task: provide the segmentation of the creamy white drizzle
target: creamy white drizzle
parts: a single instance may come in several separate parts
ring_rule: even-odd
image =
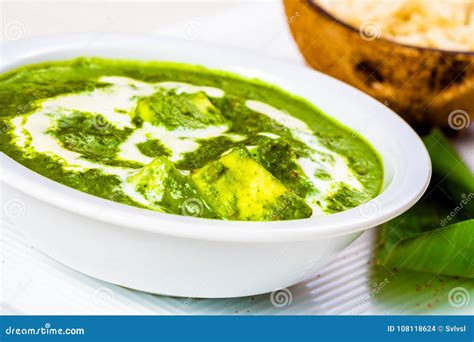
[[[177,93],[193,93],[201,91],[212,97],[221,97],[225,95],[222,89],[199,86],[178,82],[168,82],[148,83],[125,77],[112,76],[100,77],[100,82],[110,84],[109,86],[79,93],[62,95],[45,100],[40,104],[40,108],[31,113],[13,118],[10,122],[14,128],[15,143],[26,151],[42,153],[60,158],[65,169],[79,171],[90,169],[98,169],[107,174],[118,176],[122,181],[122,189],[126,195],[135,201],[149,207],[156,207],[125,180],[138,171],[132,168],[109,166],[86,159],[79,153],[65,149],[54,136],[47,132],[55,127],[59,115],[67,115],[77,111],[99,114],[106,119],[102,122],[97,125],[113,125],[116,129],[135,128],[133,132],[119,147],[118,158],[127,161],[133,161],[145,164],[152,162],[153,158],[143,155],[136,145],[151,139],[157,139],[171,151],[170,159],[174,162],[179,161],[185,154],[196,150],[199,146],[198,139],[207,139],[220,136],[224,136],[236,142],[245,140],[246,136],[228,132],[228,125],[211,126],[197,129],[179,128],[171,131],[165,127],[155,126],[145,122],[141,128],[135,127],[128,113],[134,110],[140,97],[149,96],[161,89],[175,89]],[[330,150],[321,144],[306,123],[285,112],[259,101],[249,100],[245,103],[249,109],[266,116],[289,128],[293,137],[307,145],[314,153],[297,161],[308,178],[318,191],[305,199],[314,211],[313,215],[324,214],[325,198],[336,190],[341,182],[354,189],[361,190],[362,186],[349,167],[346,158]],[[314,176],[317,170],[324,170],[332,177],[328,181]],[[279,135],[268,132],[260,132],[259,135],[278,140]],[[330,160],[322,160],[321,154],[331,156]],[[256,146],[246,146],[250,150]]]
[[[28,142],[22,146],[26,151],[41,153],[51,156],[58,157],[63,161],[64,168],[69,170],[82,171],[85,169],[101,169],[104,173],[118,176],[124,179],[132,169],[110,166],[94,162],[84,158],[81,154],[62,147],[58,140],[46,132],[54,127],[55,122],[49,111],[40,110],[25,117],[19,129],[16,125],[15,133],[18,141]]]
[[[341,182],[356,190],[362,190],[362,185],[348,165],[347,159],[343,156],[329,149],[320,143],[318,139],[313,133],[306,123],[287,113],[262,102],[253,100],[246,100],[246,106],[250,109],[264,115],[290,129],[292,136],[306,145],[315,152],[308,158],[299,158],[297,162],[301,167],[317,191],[305,199],[316,213],[323,214],[323,210],[326,204],[327,195],[336,192]],[[331,176],[331,179],[326,180],[315,176],[315,173],[319,170],[323,170]],[[333,161],[323,161],[318,152],[331,156]]]
[[[14,128],[14,132],[15,140],[16,145],[23,148],[25,147],[27,143],[28,138],[27,140],[28,135],[27,134],[24,130],[23,125],[25,121],[25,116],[17,116],[11,120],[11,124]]]
[[[215,126],[209,126],[205,128],[197,129],[183,129],[179,128],[171,131],[164,127],[154,126],[145,122],[142,128],[136,129],[120,147],[119,157],[124,159],[142,161],[145,163],[150,163],[153,159],[145,156],[139,151],[136,145],[149,139],[159,139],[161,143],[167,147],[172,153],[170,160],[174,162],[180,160],[184,154],[195,150],[200,146],[196,139],[206,139],[220,136],[229,129],[227,125]]]
[[[267,132],[260,132],[262,133],[259,133],[256,135],[263,136],[273,139],[277,139],[281,137],[279,135]]]

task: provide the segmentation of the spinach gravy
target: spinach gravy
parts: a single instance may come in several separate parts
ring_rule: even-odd
[[[0,150],[24,166],[50,179],[81,191],[113,201],[166,213],[229,220],[247,220],[260,221],[297,219],[340,212],[357,206],[375,197],[380,191],[383,178],[383,169],[377,153],[364,139],[322,113],[307,101],[259,80],[245,79],[233,74],[177,63],[79,58],[73,60],[43,63],[19,67],[0,76]]]

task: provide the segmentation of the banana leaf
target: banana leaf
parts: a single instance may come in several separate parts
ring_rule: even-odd
[[[450,196],[453,203],[459,203],[463,201],[467,195],[474,193],[474,176],[470,169],[463,161],[440,130],[435,129],[430,134],[423,138],[423,141],[428,150],[431,159],[433,172],[431,186],[438,186]],[[474,216],[474,200],[471,200],[466,204],[465,209],[471,217]],[[474,153],[474,149],[470,152]]]
[[[426,136],[423,140],[430,154],[433,168],[433,176],[429,187],[423,198],[407,212],[382,226],[379,235],[379,247],[377,255],[377,263],[387,267],[408,269],[447,275],[474,278],[474,211],[474,177],[472,173],[454,150],[440,131],[434,130],[430,135]]]
[[[436,229],[412,238],[401,240],[391,249],[382,262],[387,265],[419,271],[443,274],[453,276],[461,276],[469,278],[474,278],[474,266],[473,262],[474,248],[473,232],[474,226],[474,220],[472,219]]]

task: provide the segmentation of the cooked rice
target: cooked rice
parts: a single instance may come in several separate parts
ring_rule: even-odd
[[[380,30],[377,34],[401,43],[411,45],[436,48],[448,50],[474,51],[474,0],[440,0],[436,1],[424,0],[312,0],[339,19],[357,28],[363,28],[373,24],[372,30]]]

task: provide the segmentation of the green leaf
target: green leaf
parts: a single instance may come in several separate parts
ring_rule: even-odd
[[[458,154],[450,144],[442,132],[436,129],[423,139],[423,141],[428,150],[431,159],[433,172],[431,184],[433,187],[438,186],[450,196],[453,202],[458,203],[462,201],[466,195],[474,193],[474,176],[467,165],[463,161]],[[465,209],[472,218],[474,215],[474,201],[468,201]]]
[[[474,219],[472,219],[436,229],[409,239],[399,240],[394,247],[389,251],[384,260],[381,260],[384,265],[389,266],[433,273],[437,273],[454,276],[461,276],[470,278],[474,278],[474,241],[473,237],[474,227]]]
[[[423,139],[432,160],[433,174],[431,183],[424,197],[413,207],[409,211],[385,224],[381,228],[379,236],[379,247],[377,255],[377,262],[387,267],[410,269],[420,271],[457,276],[474,278],[474,210],[474,177],[472,173],[454,150],[440,131],[434,130],[431,134]]]

